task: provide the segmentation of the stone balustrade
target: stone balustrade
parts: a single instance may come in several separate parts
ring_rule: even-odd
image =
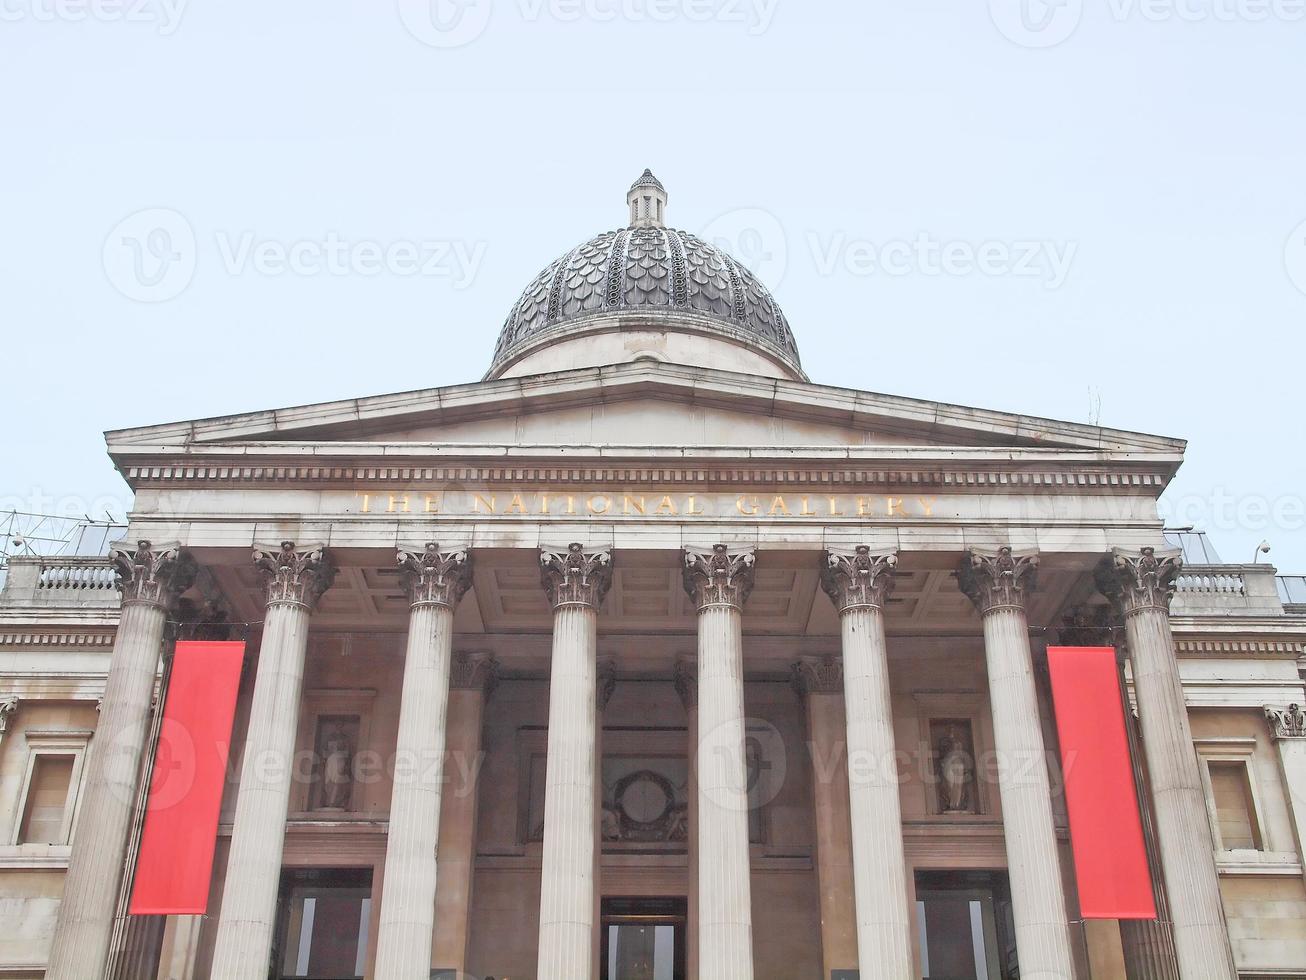
[[[107,556],[13,556],[9,560],[3,588],[0,592],[0,607],[53,606],[85,607],[118,606],[119,600],[112,563]]]

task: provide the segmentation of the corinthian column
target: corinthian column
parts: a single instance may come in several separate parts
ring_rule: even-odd
[[[154,548],[149,541],[140,541],[135,550],[113,550],[111,556],[122,596],[121,611],[93,748],[89,755],[82,804],[46,975],[61,980],[81,980],[104,975],[135,802],[151,711],[151,705],[168,612],[195,578],[195,566],[174,547]]]
[[[697,768],[699,976],[716,980],[753,980],[750,874],[742,650],[742,606],[752,588],[755,556],[751,549],[731,550],[719,543],[709,551],[685,549],[684,586],[698,608],[698,660],[699,676]]]
[[[451,662],[454,609],[471,584],[471,569],[465,551],[441,552],[436,543],[428,543],[423,553],[397,552],[402,581],[411,603],[378,934],[375,975],[396,980],[429,980],[432,960],[441,796]]]
[[[822,584],[839,613],[841,625],[854,879],[859,968],[862,976],[893,980],[912,980],[914,973],[906,870],[884,626],[883,607],[892,589],[896,554],[872,555],[864,544],[851,554],[827,552]]]
[[[224,980],[266,980],[272,941],[301,694],[310,613],[334,579],[336,569],[322,548],[297,550],[294,542],[285,541],[277,551],[255,550],[253,559],[264,580],[266,600],[265,620],[243,757],[242,771],[211,974]]]
[[[547,751],[539,942],[537,975],[540,980],[591,980],[594,968],[592,945],[596,896],[595,857],[597,844],[596,675],[597,611],[611,584],[612,562],[608,551],[586,551],[580,543],[572,543],[565,552],[542,551],[542,582],[554,613]]]
[[[1233,980],[1236,975],[1221,898],[1204,790],[1192,737],[1169,621],[1169,604],[1175,589],[1174,580],[1182,565],[1177,552],[1157,554],[1150,546],[1137,553],[1117,551],[1098,568],[1098,585],[1124,617],[1144,751],[1152,792],[1153,814],[1172,921],[1176,955],[1183,980]]]
[[[1028,633],[1025,599],[1034,588],[1038,559],[1037,554],[1015,554],[1005,546],[994,555],[971,551],[963,561],[958,576],[960,587],[977,607],[983,622],[991,710],[1015,929],[1021,976],[1033,980],[1070,980],[1074,975],[1048,775]]]

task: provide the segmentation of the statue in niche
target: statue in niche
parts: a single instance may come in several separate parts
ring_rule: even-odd
[[[341,724],[336,724],[329,732],[322,744],[321,756],[322,760],[320,799],[320,808],[330,810],[348,810],[352,795],[352,776],[353,744]]]
[[[974,760],[960,726],[953,723],[938,744],[939,772],[939,810],[945,813],[970,813],[975,812],[972,790],[974,771]]]

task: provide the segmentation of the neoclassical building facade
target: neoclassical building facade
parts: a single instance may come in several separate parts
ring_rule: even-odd
[[[135,496],[124,541],[106,558],[13,558],[0,602],[0,955],[0,978],[601,980],[1007,980],[1306,978],[1306,689],[1306,582],[1262,565],[1221,564],[1198,533],[1164,531],[1156,503],[1183,460],[1182,440],[819,385],[806,378],[788,321],[765,286],[717,246],[665,224],[667,192],[648,171],[629,189],[627,226],[584,242],[545,268],[511,308],[487,375],[478,383],[110,432],[107,449]],[[129,916],[126,910],[174,642],[194,637],[247,641],[205,915]],[[1046,648],[1060,645],[1116,648],[1157,920],[1086,919],[1080,909]]]

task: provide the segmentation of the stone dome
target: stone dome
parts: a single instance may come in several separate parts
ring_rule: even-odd
[[[530,282],[510,311],[501,331],[488,377],[499,377],[515,362],[554,342],[602,333],[696,334],[743,348],[780,368],[785,376],[803,377],[798,350],[785,315],[769,291],[747,268],[718,247],[690,233],[666,227],[663,220],[667,195],[661,183],[647,169],[628,191],[630,226],[597,235],[553,261]]]

